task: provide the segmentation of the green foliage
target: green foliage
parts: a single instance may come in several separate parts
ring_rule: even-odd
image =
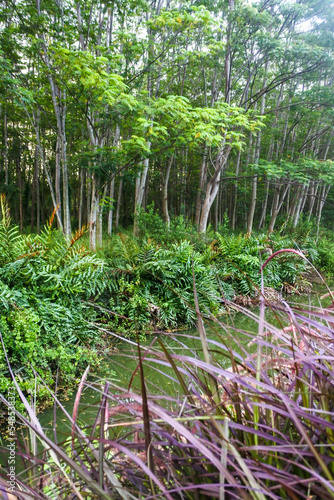
[[[109,252],[110,265],[112,269],[112,274],[117,281],[117,287],[110,302],[114,312],[129,319],[128,326],[136,330],[141,325],[155,324],[162,327],[176,327],[182,324],[193,324],[196,317],[193,296],[193,272],[195,279],[200,303],[203,310],[219,311],[219,289],[215,270],[208,261],[206,253],[195,252],[193,245],[188,240],[172,244],[167,249],[159,246],[151,240],[145,241],[139,247],[132,238],[117,234],[113,248]],[[112,324],[116,326],[120,323],[116,316]]]
[[[334,274],[334,245],[333,236],[331,239],[330,235],[323,235],[319,240],[317,248],[318,250],[318,261],[317,263],[321,271],[325,272],[332,277]]]
[[[108,272],[112,297],[108,303],[114,314],[111,320],[112,327],[122,332],[126,329],[131,330],[140,330],[144,326],[176,327],[182,324],[193,324],[195,317],[193,297],[193,268],[201,310],[222,312],[221,298],[230,300],[237,295],[255,296],[261,285],[260,266],[272,252],[285,248],[296,248],[296,243],[288,236],[260,234],[249,238],[242,235],[229,235],[227,231],[228,218],[220,228],[223,233],[216,233],[216,239],[208,245],[203,237],[198,249],[192,240],[192,228],[183,217],[173,218],[169,229],[151,205],[146,213],[140,212],[138,219],[140,231],[139,241],[124,234],[119,234],[114,237],[111,244],[105,252],[111,271]],[[307,263],[288,254],[283,254],[266,266],[263,273],[265,286],[281,291],[289,291],[305,287],[303,275],[308,269]],[[318,253],[313,241],[306,236],[300,240],[299,248],[312,263],[318,260]]]
[[[155,209],[154,202],[146,208],[146,210],[141,209],[138,214],[138,221],[139,237],[142,239],[147,239],[151,238],[160,244],[167,246],[173,243],[176,243],[186,239],[191,242],[197,251],[205,251],[207,244],[214,238],[214,233],[209,229],[205,235],[201,234],[199,235],[196,227],[185,216],[181,215],[177,216],[173,214],[170,218],[170,225],[168,226],[163,220]]]
[[[1,331],[13,370],[19,370],[23,388],[32,390],[34,386],[34,369],[39,372],[50,384],[58,367],[60,371],[60,381],[66,385],[70,384],[78,369],[94,357],[94,350],[88,349],[89,345],[94,346],[99,339],[89,322],[96,320],[96,312],[84,303],[90,298],[100,294],[107,288],[108,284],[104,278],[105,270],[104,261],[91,253],[77,241],[82,233],[76,235],[69,245],[51,226],[51,222],[44,228],[40,235],[21,235],[17,227],[10,224],[9,214],[4,198],[2,198],[2,208],[3,216],[0,226],[0,301]],[[5,374],[0,380],[0,390],[5,389],[7,382],[3,353],[1,362]]]
[[[128,332],[141,332],[156,328],[174,328],[195,323],[196,317],[193,293],[193,279],[195,279],[200,309],[204,313],[222,314],[223,308],[222,298],[230,300],[237,295],[253,296],[260,285],[260,266],[270,253],[280,249],[297,247],[291,237],[279,235],[238,236],[227,234],[228,220],[226,216],[214,241],[211,232],[200,236],[183,216],[172,217],[169,229],[151,205],[146,213],[140,212],[138,218],[140,236],[138,240],[126,234],[115,235],[101,257],[98,253],[91,253],[80,241],[85,231],[79,231],[68,244],[58,232],[52,229],[50,221],[39,235],[22,235],[16,226],[11,225],[8,209],[4,198],[2,198],[2,221],[0,225],[0,307],[1,329],[5,344],[13,369],[20,372],[23,389],[33,390],[35,369],[51,384],[55,372],[59,367],[61,380],[65,384],[69,384],[79,369],[94,356],[94,348],[103,341],[93,325],[97,322],[108,322],[110,327],[124,335]],[[280,290],[286,286],[298,287],[298,281],[307,267],[303,260],[285,254],[270,263],[264,270],[265,285]],[[300,248],[313,263],[319,257],[315,247],[305,230],[300,241]],[[3,369],[0,388],[6,388],[8,374],[2,355],[1,364]],[[323,244],[319,260],[325,265]],[[108,309],[112,313],[107,317],[103,309]]]
[[[236,295],[253,295],[256,289],[260,289],[261,281],[260,269],[261,265],[271,253],[284,248],[296,248],[295,242],[289,238],[271,235],[270,240],[266,234],[247,238],[241,235],[223,235],[217,234],[217,239],[212,246],[212,259],[216,266],[220,279],[231,286]],[[289,255],[283,255],[265,267],[263,274],[265,286],[271,287],[277,290],[282,290],[287,285],[296,286],[303,272],[307,271],[307,266],[303,260],[293,258]],[[300,247],[311,262],[315,262],[318,256],[315,245],[306,239]]]

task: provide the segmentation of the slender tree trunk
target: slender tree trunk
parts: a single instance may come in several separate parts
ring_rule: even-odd
[[[62,209],[61,204],[61,187],[60,189],[61,183],[61,143],[59,137],[57,137],[56,147],[55,158],[56,159],[55,164],[55,190],[56,200],[57,206],[59,207],[60,213]],[[57,224],[59,228],[59,224],[57,220]]]
[[[34,228],[35,222],[35,215],[36,195],[36,188],[38,173],[38,149],[37,144],[35,147],[34,164],[33,178],[32,187],[31,208],[31,222],[30,227],[32,233]]]
[[[266,216],[267,210],[268,201],[269,191],[269,180],[267,176],[266,175],[265,184],[265,199],[263,204],[261,216],[258,228],[259,228],[259,230],[264,227],[265,223]]]
[[[321,198],[320,197],[319,207],[317,215],[317,228],[316,243],[318,242],[319,236],[320,225],[322,212],[323,208],[331,186],[330,185],[328,186],[324,185],[322,189]]]
[[[312,216],[313,210],[319,187],[319,182],[315,181],[314,180],[314,184],[312,190],[310,202],[309,213],[308,217],[308,221],[310,221]]]
[[[247,224],[247,236],[252,235],[254,217],[256,205],[257,197],[257,190],[258,178],[257,174],[253,176],[252,183],[252,189],[251,200],[248,217]],[[254,163],[256,165],[258,165],[260,156],[262,135],[262,130],[260,129],[257,133],[255,148]],[[261,100],[260,111],[261,116],[264,114],[266,98],[266,94],[264,93]],[[267,84],[267,74],[268,62],[265,65],[265,74],[263,82],[262,88],[263,92]]]
[[[231,207],[230,228],[235,231],[236,223],[236,212],[237,206],[238,184],[238,179],[236,179],[233,183],[232,188],[232,192],[231,197],[232,195]],[[239,150],[236,165],[236,169],[235,174],[236,178],[239,176],[241,160],[241,150]]]
[[[219,184],[218,188],[218,192],[215,201],[214,214],[214,218],[213,222],[214,230],[216,233],[218,230],[218,220],[219,208],[220,194],[221,188],[221,184]]]
[[[113,205],[114,203],[114,190],[115,182],[115,178],[114,175],[111,181],[110,180],[109,189],[109,193],[110,201]],[[110,208],[108,212],[108,235],[111,236],[112,232],[113,212],[113,208]]]
[[[290,183],[287,183],[287,184],[284,189],[282,195],[280,196],[281,187],[279,183],[276,183],[274,196],[271,213],[271,218],[268,229],[268,233],[271,233],[274,229],[275,224],[278,216],[281,210],[286,196],[289,191],[290,187]]]
[[[86,206],[87,210],[87,214],[86,216],[87,220],[87,224],[90,225],[91,221],[90,217],[91,213],[91,205],[92,185],[92,175],[87,172],[86,178],[87,190],[87,198],[86,202],[87,204]],[[88,162],[88,166],[90,167],[90,162]]]
[[[290,211],[288,215],[288,220],[294,220],[299,200],[301,195],[302,187],[301,185],[298,185],[298,187],[294,194],[294,198],[290,208]]]
[[[308,197],[309,189],[310,191],[309,182],[305,188],[301,205],[300,210],[300,217],[303,214],[306,203]]]
[[[62,174],[63,176],[63,201],[62,205],[63,211],[63,221],[62,230],[66,239],[69,239],[71,234],[71,223],[70,218],[68,169],[67,162],[66,139],[66,129],[65,125],[66,119],[66,92],[61,90],[56,84],[53,77],[53,69],[49,57],[48,49],[44,33],[42,31],[38,36],[42,43],[44,62],[47,68],[48,73],[47,75],[49,82],[54,110],[56,118],[57,128],[57,135],[60,141],[61,147]],[[60,2],[61,18],[61,24],[64,31],[64,17],[63,1]],[[41,16],[40,0],[36,0],[36,6],[38,15]],[[45,172],[51,183],[51,178],[46,170]]]
[[[21,160],[21,156],[20,147],[17,149],[19,149],[16,161],[16,169],[18,181],[19,199],[19,213],[20,227],[21,233],[23,230],[23,207],[22,198],[23,186],[22,181]]]
[[[140,210],[142,206],[144,195],[149,166],[149,158],[145,158],[143,162],[143,170],[138,176],[136,180],[135,202],[134,221],[134,226],[133,230],[134,236],[138,236],[138,215]],[[153,60],[154,54],[154,39],[151,28],[147,25],[148,46],[147,53],[148,65]],[[152,77],[150,69],[147,74],[147,89],[149,98],[153,97],[152,96]],[[151,142],[147,140],[147,149],[149,150],[151,146]],[[147,22],[149,21],[148,13],[146,17]],[[153,120],[153,116],[151,119]],[[159,4],[158,7],[159,10]]]
[[[8,157],[8,137],[7,118],[7,110],[5,107],[4,120],[4,161],[5,181],[5,185],[8,186],[9,180],[9,176]]]
[[[120,179],[118,191],[117,206],[115,220],[115,227],[117,230],[119,226],[119,222],[121,203],[122,192],[123,182],[123,178],[121,175]]]
[[[288,123],[289,123],[290,107],[292,98],[290,93],[289,99],[289,103],[287,108],[285,122],[284,126],[282,139],[280,151],[280,155],[282,158],[285,147],[287,137]]]
[[[171,168],[173,163],[173,156],[170,156],[167,163],[167,167],[164,180],[163,187],[163,211],[164,219],[166,223],[168,228],[170,227],[170,219],[168,207],[168,187],[170,175]]]
[[[71,235],[71,226],[70,209],[69,186],[68,164],[67,161],[67,148],[65,127],[66,109],[66,95],[65,90],[62,94],[60,91],[63,100],[61,122],[62,120],[61,141],[62,165],[63,194],[64,233],[64,234],[67,239],[69,239]]]
[[[231,38],[232,27],[230,22],[228,22],[227,33],[226,51],[225,58],[225,100],[229,105],[231,101],[232,69],[232,49],[230,40]],[[228,0],[228,9],[229,15],[234,10],[235,4],[235,0]]]
[[[293,227],[296,227],[299,221],[300,215],[302,211],[302,206],[304,198],[304,197],[307,193],[308,185],[303,185],[300,190],[300,194],[297,202],[295,211],[294,216],[293,223]]]
[[[100,189],[99,182],[95,173],[92,174],[91,193],[91,200],[90,223],[90,246],[93,251],[95,251],[97,246],[97,222],[99,213],[100,197]]]
[[[111,236],[112,232],[113,213],[114,209],[114,195],[115,177],[113,173],[110,183],[109,193],[110,201],[112,204],[108,213],[108,235]],[[114,150],[119,147],[120,131],[120,127],[118,123],[116,126],[115,133],[113,141],[113,146]],[[109,25],[112,24],[112,19],[109,14]]]
[[[334,134],[334,127],[332,130],[328,141],[324,152],[323,161],[326,161],[327,159],[328,154],[331,143],[332,145],[332,141]]]
[[[275,191],[273,200],[272,205],[271,214],[271,218],[268,229],[268,233],[270,233],[273,231],[277,217],[278,213],[279,197],[280,190],[280,186],[278,182],[277,182],[275,186]]]
[[[198,228],[199,225],[201,214],[202,205],[203,201],[202,200],[203,190],[206,182],[207,172],[207,146],[205,146],[202,160],[201,164],[199,180],[199,186],[197,191],[196,200],[195,223],[195,224]]]
[[[42,162],[43,171],[46,176],[47,182],[49,186],[52,201],[58,223],[61,230],[64,233],[61,215],[61,213],[57,204],[53,185],[51,175],[49,171],[47,163],[45,159],[44,152],[42,146],[40,137],[39,124],[39,112],[36,116],[34,112],[33,118],[34,116],[34,125],[39,156]],[[37,223],[39,227],[39,218],[37,218]],[[39,189],[38,191],[38,201],[39,199]],[[42,204],[42,208],[44,209],[44,204]]]
[[[79,175],[79,184],[80,182],[79,191],[79,198],[78,217],[78,224],[79,230],[83,225],[83,218],[84,192],[84,170],[81,166],[80,168]]]
[[[97,244],[98,248],[102,248],[103,244],[103,207],[101,201],[101,197],[100,200],[97,210],[97,220],[96,222],[97,226],[97,230],[96,234]],[[105,200],[107,192],[108,186],[108,184],[105,184],[103,191],[102,198],[102,200]]]
[[[257,197],[257,187],[258,177],[259,176],[255,175],[252,178],[252,185],[251,200],[248,213],[247,226],[247,237],[250,237],[252,233],[254,216],[255,212]]]
[[[205,232],[207,227],[208,219],[211,207],[216,197],[218,191],[220,179],[228,158],[231,150],[231,146],[225,147],[225,140],[223,143],[217,156],[215,164],[215,171],[213,175],[209,181],[207,185],[205,198],[203,204],[201,217],[199,227],[199,232]]]
[[[144,168],[140,174],[138,174],[136,181],[135,203],[134,224],[134,236],[138,236],[138,230],[139,232],[138,223],[138,215],[142,206],[144,195],[146,182],[148,173],[149,165],[149,160],[150,159],[146,158],[143,163]],[[152,143],[147,142],[149,148]]]

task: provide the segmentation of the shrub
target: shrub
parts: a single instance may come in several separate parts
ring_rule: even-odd
[[[3,217],[0,226],[0,327],[13,370],[19,370],[22,387],[27,390],[33,389],[35,382],[34,370],[38,371],[49,384],[59,367],[60,383],[68,386],[81,368],[94,357],[94,347],[99,341],[100,337],[89,323],[97,318],[96,310],[86,304],[88,299],[102,293],[107,285],[104,279],[105,262],[81,246],[79,240],[83,233],[79,231],[68,244],[52,227],[52,220],[45,227],[40,235],[21,235],[16,226],[11,225],[9,213],[3,197],[2,206]],[[8,383],[6,369],[0,379],[0,392],[6,389]],[[3,357],[1,361],[3,368]]]
[[[248,238],[242,235],[223,235],[217,234],[216,240],[212,246],[212,260],[216,267],[220,278],[224,283],[229,284],[237,295],[247,295],[252,296],[256,289],[260,289],[261,277],[259,270],[260,266],[271,253],[281,249],[295,246],[295,243],[288,238],[263,235],[259,235]],[[296,259],[288,255],[284,254],[274,261],[266,267],[263,274],[265,286],[274,288],[280,290],[288,285],[296,287],[303,273],[307,271],[308,267],[306,262],[300,259]],[[311,242],[305,241],[301,249],[312,263],[317,259],[318,254]]]
[[[132,327],[137,329],[152,322],[158,326],[167,327],[175,327],[184,324],[193,324],[196,317],[192,291],[193,285],[193,270],[198,290],[199,300],[204,310],[219,312],[219,289],[215,271],[208,261],[206,254],[197,253],[189,241],[184,241],[173,244],[167,249],[160,247],[152,241],[145,242],[139,247],[131,237],[120,235],[115,240],[113,251],[110,255],[111,274],[118,279],[116,288],[110,303],[114,312],[128,318]],[[119,324],[117,317],[112,324]]]

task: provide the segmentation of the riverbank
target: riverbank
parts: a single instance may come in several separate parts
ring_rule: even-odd
[[[95,381],[83,374],[75,399],[69,403],[55,399],[55,410],[38,417],[40,429],[32,424],[42,442],[48,440],[48,446],[71,475],[72,485],[66,482],[53,458],[41,450],[34,454],[32,446],[25,455],[25,462],[35,464],[35,475],[22,476],[24,487],[40,494],[49,492],[50,484],[56,484],[64,494],[58,498],[67,498],[73,487],[97,499],[100,484],[98,479],[102,474],[106,495],[114,496],[121,491],[125,499],[132,495],[151,496],[160,491],[164,497],[174,498],[175,489],[194,497],[196,491],[216,497],[223,487],[236,494],[253,490],[253,484],[265,499],[274,487],[278,498],[285,498],[285,493],[292,485],[295,497],[321,494],[325,500],[332,471],[330,466],[332,437],[334,357],[332,347],[332,333],[326,326],[334,323],[331,311],[319,311],[314,307],[286,306],[273,303],[264,311],[248,310],[228,316],[228,322],[215,321],[209,328],[165,336],[160,335],[138,348],[131,339],[124,340],[132,349],[110,355],[109,364]],[[301,435],[303,439],[303,461],[300,460]],[[49,471],[41,480],[42,470]],[[120,371],[109,373],[119,365]],[[285,470],[286,462],[293,465]],[[223,451],[226,461],[220,460]],[[260,479],[265,472],[266,482]]]
[[[226,312],[226,303],[241,297],[249,301],[258,300],[261,283],[260,265],[271,253],[296,246],[289,236],[258,234],[248,238],[242,235],[211,233],[200,235],[190,232],[188,238],[181,232],[175,235],[166,233],[167,239],[159,242],[143,234],[137,238],[124,233],[116,234],[107,241],[105,247],[97,252],[90,251],[85,244],[85,231],[79,230],[68,244],[52,226],[53,217],[39,235],[22,235],[16,226],[12,226],[5,212],[1,224],[0,253],[0,277],[2,288],[0,307],[0,329],[10,364],[25,394],[35,393],[36,372],[48,386],[61,388],[69,389],[89,364],[98,365],[98,353],[112,346],[115,339],[166,330],[173,330],[194,325],[197,318],[194,291],[195,285],[199,309],[203,315],[217,317]],[[309,285],[305,273],[311,269],[309,262],[317,264],[319,253],[313,239],[306,235],[298,243],[299,255],[282,253],[263,269],[264,287],[280,292],[289,289],[299,293]],[[2,353],[2,369],[0,373],[0,389],[5,394],[10,382],[8,368]],[[39,404],[50,397],[47,390],[40,383],[38,391]]]

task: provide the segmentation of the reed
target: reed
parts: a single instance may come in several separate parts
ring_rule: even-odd
[[[71,431],[64,442],[57,442],[44,431],[32,406],[16,385],[26,409],[26,415],[17,412],[17,418],[43,446],[28,446],[28,432],[23,438],[17,434],[17,460],[25,464],[18,469],[16,498],[67,499],[75,498],[174,499],[202,499],[206,498],[258,500],[274,499],[317,499],[328,500],[334,498],[334,320],[333,310],[290,305],[284,302],[270,305],[276,316],[275,326],[266,319],[265,309],[269,307],[264,298],[258,319],[253,312],[234,305],[244,314],[256,318],[259,326],[256,336],[223,324],[214,317],[210,327],[216,330],[216,337],[207,337],[205,324],[196,305],[199,323],[198,350],[189,349],[181,355],[168,346],[169,342],[162,333],[147,347],[139,345],[132,355],[138,366],[134,376],[138,384],[132,378],[128,387],[121,387],[110,379],[103,386],[91,384],[84,374],[79,387],[73,416],[69,414],[54,393],[55,404],[61,409]],[[95,409],[95,423],[90,427],[80,428],[77,413],[83,386],[93,386],[101,402]],[[146,377],[148,366],[169,379],[173,385],[173,391],[165,392]],[[238,343],[237,337],[249,338],[248,348]],[[182,345],[183,334],[175,334],[174,341]],[[1,467],[0,473],[5,484],[7,470]],[[1,396],[2,404],[8,404],[5,397]]]

